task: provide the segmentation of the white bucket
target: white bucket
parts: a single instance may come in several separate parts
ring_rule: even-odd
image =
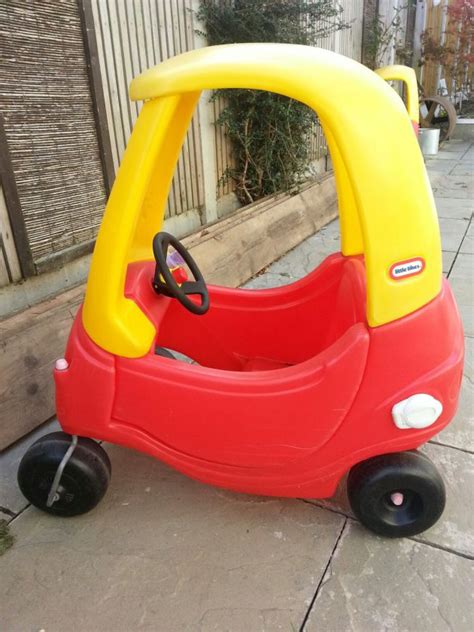
[[[426,156],[432,156],[437,154],[439,147],[440,129],[429,128],[431,129],[424,128],[419,129],[419,142],[422,153]]]

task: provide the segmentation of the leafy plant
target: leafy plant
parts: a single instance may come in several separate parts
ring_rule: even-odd
[[[446,7],[447,17],[447,27],[442,41],[428,29],[421,34],[422,48],[422,55],[420,64],[431,62],[442,65],[444,71],[451,79],[451,88],[453,92],[463,91],[467,92],[473,87],[469,85],[469,68],[474,62],[474,4],[472,0],[455,0]]]
[[[221,176],[224,181],[231,179],[235,184],[235,192],[241,202],[247,204],[270,194],[291,190],[307,177],[310,158],[310,136],[317,120],[314,112],[299,102],[274,93],[239,89],[218,91],[217,96],[223,96],[224,106],[216,122],[217,126],[222,126],[232,145],[234,156],[234,166]],[[330,0],[226,0],[219,2],[215,0],[202,0],[196,15],[206,29],[204,35],[210,45],[250,42],[282,42],[314,46],[318,41],[336,31],[351,27],[343,20],[341,7]]]
[[[13,545],[14,539],[13,535],[10,533],[8,525],[6,521],[0,518],[0,556]]]
[[[368,34],[365,49],[365,63],[369,68],[374,69],[378,68],[384,65],[384,58],[388,50],[394,47],[396,55],[396,62],[404,64],[409,63],[412,56],[412,49],[406,45],[403,39],[403,21],[404,13],[407,9],[409,5],[407,4],[393,9],[393,17],[388,23],[385,18],[377,12],[368,29]]]

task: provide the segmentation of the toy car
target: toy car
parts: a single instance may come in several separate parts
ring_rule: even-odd
[[[355,515],[372,531],[390,537],[413,535],[431,526],[441,515],[445,501],[444,484],[433,463],[416,449],[445,427],[456,412],[463,365],[463,330],[449,283],[442,277],[440,236],[433,196],[410,118],[400,98],[378,75],[349,58],[316,48],[279,44],[238,44],[194,50],[169,60],[135,78],[131,85],[131,98],[144,101],[109,199],[93,256],[84,304],[74,322],[65,355],[55,366],[57,415],[64,432],[44,436],[28,450],[19,467],[19,484],[28,501],[51,514],[69,516],[89,511],[104,496],[110,476],[110,463],[103,448],[89,437],[141,450],[200,481],[245,493],[293,497],[331,497],[346,472],[349,499]],[[283,288],[252,290],[207,286],[196,263],[180,241],[161,231],[165,204],[179,150],[202,89],[239,88],[270,90],[300,100],[317,111],[327,139],[334,167],[340,215],[342,247],[306,277]],[[193,358],[194,365],[175,360],[169,349]],[[180,261],[185,260],[194,279],[186,280]],[[167,259],[168,247],[175,248],[174,264]]]

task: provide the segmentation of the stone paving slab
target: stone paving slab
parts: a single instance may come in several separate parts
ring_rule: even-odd
[[[470,141],[461,139],[452,139],[448,142],[445,142],[442,147],[442,152],[449,152],[460,153],[462,158],[465,156],[467,151],[470,149],[471,143]],[[436,159],[433,160],[436,161]]]
[[[474,456],[474,345],[474,339],[466,337],[465,342],[465,352],[464,373],[458,410],[453,421],[435,439],[443,444],[472,452]]]
[[[472,628],[472,613],[466,600],[466,595],[472,594],[474,589],[474,578],[472,561],[410,540],[388,540],[374,537],[352,521],[348,521],[337,550],[328,569],[304,630],[308,632],[416,632],[470,632]]]
[[[458,306],[463,322],[465,334],[470,337],[474,337],[474,298],[473,283],[474,261],[473,255],[460,253],[457,257],[449,277],[451,285],[455,295]]]
[[[316,254],[309,254],[305,259],[297,261],[295,256],[285,255],[277,263],[273,264],[262,274],[253,278],[242,287],[249,289],[263,289],[282,286],[286,285],[305,275],[316,267],[331,252],[327,248],[327,251],[318,250]],[[442,251],[443,263],[443,272],[446,276],[451,268],[457,252],[451,251]],[[275,272],[274,269],[282,269],[289,264],[291,267],[292,275],[288,272]]]
[[[443,250],[456,252],[459,248],[469,225],[469,220],[464,219],[444,218],[439,218],[442,246]]]
[[[246,283],[244,287],[250,289],[263,289],[285,285],[305,276],[324,260],[324,258],[336,251],[339,247],[338,221],[334,220],[319,233],[313,236],[272,264],[260,275]],[[450,270],[460,244],[468,227],[468,220],[462,219],[456,220],[453,227],[453,221],[445,218],[440,218],[440,228],[442,232],[443,249],[443,271],[446,275]]]
[[[443,251],[442,253],[443,267],[443,272],[446,276],[449,273],[454,262],[454,260],[456,256],[456,252],[448,251]]]
[[[459,165],[459,161],[456,159],[451,159],[447,159],[439,160],[428,160],[426,164],[427,168],[431,171],[436,172],[451,174],[453,171]]]
[[[460,252],[464,254],[474,254],[474,234],[473,223],[471,222],[462,243],[460,248]]]
[[[428,164],[439,161],[450,160],[454,160],[458,161],[462,158],[466,152],[466,149],[460,149],[455,146],[451,147],[449,151],[444,148],[440,149],[436,155],[435,160],[431,159],[428,161]]]
[[[16,543],[2,558],[2,617],[0,627],[11,632],[27,630],[57,632],[77,628],[88,631],[163,630],[167,632],[226,630],[247,632],[255,630],[290,630],[299,628],[343,526],[345,518],[300,501],[254,497],[226,492],[192,481],[153,459],[116,446],[107,446],[113,470],[111,486],[101,505],[88,514],[70,520],[51,517],[33,508],[28,509],[11,524]]]
[[[472,176],[473,169],[471,164],[458,164],[455,166],[449,171],[450,175],[461,176]],[[440,169],[437,170],[440,171]]]
[[[463,156],[463,162],[470,161],[474,161],[474,148],[472,144],[472,142],[469,148],[465,153]]]
[[[472,199],[440,198],[435,199],[438,216],[441,218],[466,219],[470,219],[472,214],[474,211],[474,196]]]
[[[472,454],[433,443],[429,443],[422,447],[422,451],[428,455],[440,472],[446,485],[446,508],[441,518],[432,528],[417,536],[417,540],[436,545],[474,558],[474,512],[465,509],[474,507],[474,459]]]
[[[435,197],[440,198],[467,199],[472,200],[474,193],[474,183],[469,180],[466,176],[448,175],[441,173],[432,173],[430,179]]]

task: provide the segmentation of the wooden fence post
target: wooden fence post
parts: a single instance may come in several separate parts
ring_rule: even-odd
[[[89,77],[96,127],[105,187],[107,196],[109,195],[115,178],[115,171],[112,154],[103,89],[102,88],[102,81],[93,14],[90,0],[78,0],[79,11],[83,33],[85,56]]]
[[[199,111],[201,138],[201,146],[203,165],[203,178],[204,198],[203,223],[208,223],[218,220],[217,207],[217,191],[218,183],[216,153],[216,138],[212,105],[209,101],[211,95],[206,91],[201,96],[198,107]]]
[[[413,54],[412,63],[417,75],[419,83],[421,84],[423,80],[423,65],[420,65],[422,50],[421,36],[426,26],[426,0],[417,0],[416,4],[414,28],[413,41]]]
[[[199,101],[198,110],[200,123],[201,145],[203,169],[204,207],[202,220],[204,224],[218,220],[217,207],[217,193],[218,181],[216,151],[216,132],[214,122],[214,110],[213,105],[210,101],[211,94],[207,91],[202,93],[201,97]],[[199,0],[192,0],[191,5],[193,13],[194,39],[195,48],[199,48],[207,46],[207,41],[203,36],[195,31],[204,31],[204,25],[197,20],[196,13],[199,6]]]
[[[15,177],[11,163],[6,136],[3,123],[3,118],[0,114],[0,178],[6,205],[8,215],[14,238],[17,253],[23,277],[33,276],[36,272],[30,247],[16,184]]]

